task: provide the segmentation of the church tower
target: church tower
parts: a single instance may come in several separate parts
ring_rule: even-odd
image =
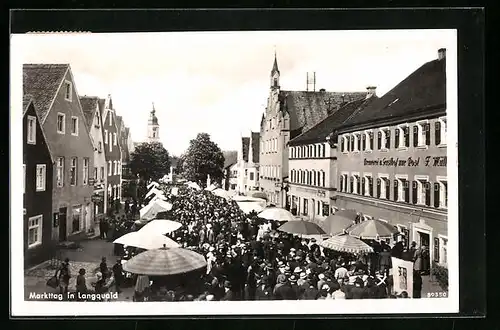
[[[153,104],[153,108],[150,114],[148,122],[148,142],[160,142],[159,133],[159,128],[158,119],[155,114],[155,110],[154,103]]]
[[[275,53],[273,67],[271,71],[270,78],[271,79],[270,82],[271,89],[278,89],[280,88],[279,83],[280,73],[278,67],[277,61],[276,52]]]

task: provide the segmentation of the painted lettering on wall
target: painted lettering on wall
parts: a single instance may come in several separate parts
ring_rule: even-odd
[[[396,158],[392,157],[388,158],[364,159],[364,165],[367,166],[403,167],[416,167],[420,166],[433,167],[447,167],[447,156],[427,156],[425,157],[409,157],[405,159]]]

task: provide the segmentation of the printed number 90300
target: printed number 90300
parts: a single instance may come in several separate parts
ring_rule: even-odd
[[[447,296],[447,292],[429,292],[428,294],[427,292],[427,297],[430,298],[446,298]]]

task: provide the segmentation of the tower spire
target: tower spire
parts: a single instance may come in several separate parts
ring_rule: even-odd
[[[279,73],[278,64],[277,65],[277,60],[276,47],[274,50],[274,61],[272,71],[272,73],[277,72]]]

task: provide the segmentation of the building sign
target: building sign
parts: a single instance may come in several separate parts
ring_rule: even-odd
[[[411,298],[413,297],[413,262],[407,261],[392,257],[392,266],[394,289],[394,293],[398,295],[405,291],[408,293],[408,297]]]
[[[427,156],[425,157],[415,157],[417,158],[410,157],[403,159],[391,157],[389,158],[379,158],[370,160],[365,158],[364,163],[365,166],[384,166],[391,167],[416,167],[420,166],[433,167],[447,167],[447,156]]]

